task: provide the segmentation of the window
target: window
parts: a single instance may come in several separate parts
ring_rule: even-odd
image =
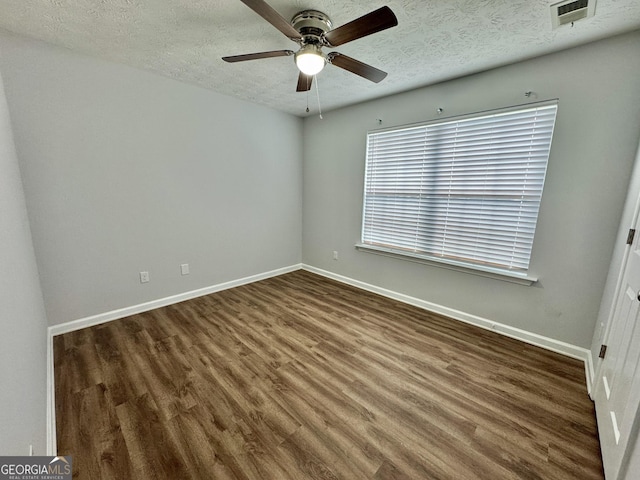
[[[392,129],[369,132],[367,142],[362,238],[359,247],[399,254],[518,277],[527,275],[557,109],[557,100]]]

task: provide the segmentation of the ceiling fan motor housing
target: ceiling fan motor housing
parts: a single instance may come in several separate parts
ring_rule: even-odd
[[[306,10],[298,13],[292,18],[291,23],[294,28],[303,36],[302,45],[311,44],[321,45],[323,43],[322,36],[332,29],[332,22],[328,16],[322,12],[315,10]]]

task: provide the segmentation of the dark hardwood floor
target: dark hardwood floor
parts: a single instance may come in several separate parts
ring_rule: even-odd
[[[302,271],[289,274],[210,295],[54,338],[57,435],[58,454],[73,456],[73,479],[266,479],[376,479],[603,479],[593,405],[586,393],[583,363]]]

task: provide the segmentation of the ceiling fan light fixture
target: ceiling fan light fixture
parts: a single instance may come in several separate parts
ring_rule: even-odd
[[[312,76],[317,74],[324,68],[325,62],[325,58],[320,49],[317,45],[307,44],[302,47],[295,55],[295,61],[299,70],[306,75]]]
[[[330,18],[322,12],[315,10],[304,10],[297,13],[289,22],[275,10],[264,0],[240,0],[247,6],[291,40],[299,45],[300,49],[295,53],[291,50],[266,51],[249,54],[222,57],[223,61],[230,63],[292,55],[299,71],[296,92],[309,92],[313,77],[322,70],[327,63],[359,76],[372,82],[378,83],[386,77],[387,73],[341,53],[332,51],[326,55],[321,51],[323,47],[336,47],[398,25],[397,17],[387,5],[334,29]],[[596,1],[594,0],[562,0],[566,1]]]

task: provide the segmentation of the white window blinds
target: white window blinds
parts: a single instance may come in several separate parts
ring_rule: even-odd
[[[361,243],[432,259],[439,259],[515,272],[526,272],[528,268],[558,103],[554,101],[389,130],[368,133],[362,236]]]

